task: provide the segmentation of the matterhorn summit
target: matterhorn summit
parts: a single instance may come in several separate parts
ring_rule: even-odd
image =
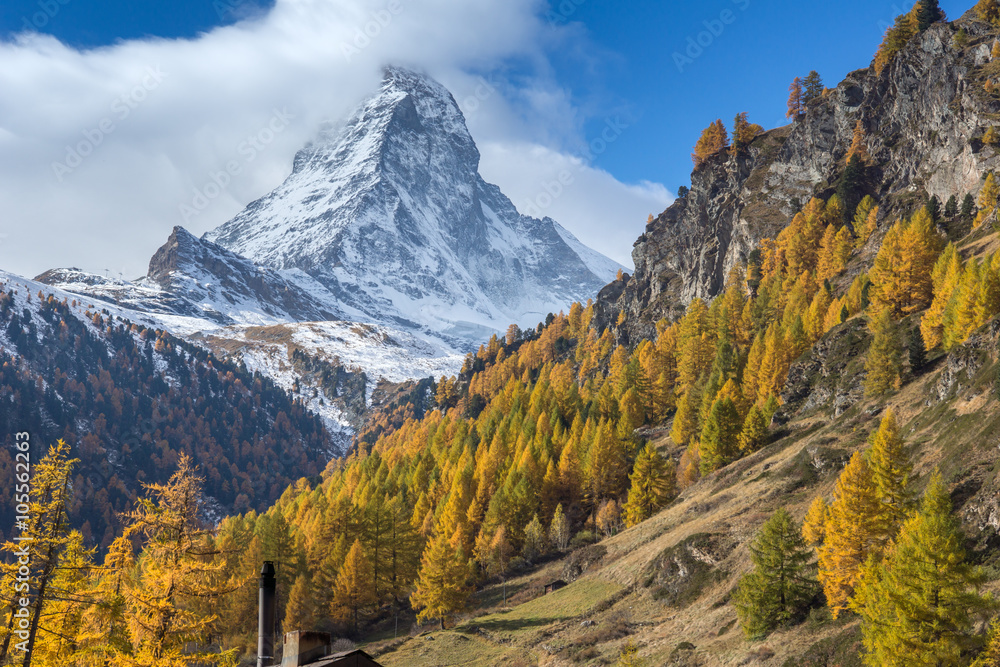
[[[479,153],[455,99],[440,83],[420,73],[397,67],[386,68],[381,89],[358,107],[344,124],[325,128],[316,140],[297,154],[291,175],[273,192],[254,202],[233,219],[205,235],[204,239],[303,283],[316,297],[354,318],[476,340],[511,323],[532,327],[549,313],[566,309],[571,302],[591,298],[618,272],[619,265],[581,243],[551,218],[538,219],[522,215],[497,186],[486,183],[479,172]]]
[[[615,277],[620,265],[588,248],[552,219],[522,216],[497,186],[486,183],[479,173],[479,153],[453,96],[440,84],[421,73],[388,67],[379,91],[362,104],[344,123],[323,129],[316,140],[296,155],[291,174],[279,187],[200,239],[178,226],[151,259],[147,275],[132,281],[55,268],[38,277],[39,282],[91,299],[95,309],[176,334],[242,363],[249,371],[263,373],[322,417],[337,440],[338,451],[345,451],[379,385],[457,373],[467,353],[513,323],[529,328],[578,301],[586,302]]]

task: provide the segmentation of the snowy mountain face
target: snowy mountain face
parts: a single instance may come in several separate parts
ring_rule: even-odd
[[[0,271],[0,284],[18,285],[23,293],[51,295],[58,300],[84,298],[74,310],[98,310],[151,328],[166,330],[267,377],[323,420],[336,455],[345,454],[356,431],[363,422],[378,386],[457,373],[465,356],[437,337],[409,331],[340,320],[295,322],[280,306],[294,309],[320,307],[298,299],[305,297],[289,284],[290,299],[277,305],[240,296],[237,286],[267,280],[273,290],[282,287],[276,272],[232,272],[226,278],[235,291],[218,288],[217,278],[206,272],[205,267],[221,261],[232,270],[247,261],[179,230],[175,230],[169,242],[155,255],[149,275],[134,282],[111,279],[73,269],[54,269],[31,281]],[[201,252],[212,251],[212,261],[193,267],[182,261],[172,270],[160,275],[155,268],[166,268],[156,258],[177,260],[191,241]],[[0,352],[8,347],[0,331]]]
[[[313,296],[275,271],[254,263],[212,243],[197,238],[181,227],[175,227],[167,241],[152,257],[147,275],[135,281],[115,280],[73,269],[55,269],[38,276],[36,281],[114,302],[123,307],[146,312],[207,319],[218,324],[261,324],[289,321],[313,321],[339,319],[342,315],[333,303],[319,303]]]
[[[379,92],[358,108],[342,127],[328,129],[296,156],[292,173],[280,187],[201,239],[178,226],[151,259],[147,275],[135,281],[117,280],[72,269],[53,269],[35,279],[63,294],[83,295],[106,312],[180,336],[264,374],[322,418],[338,447],[344,452],[380,385],[458,373],[465,354],[511,323],[532,327],[547,316],[593,296],[618,273],[619,265],[583,244],[553,220],[521,216],[499,188],[484,181],[478,172],[479,154],[459,108],[446,89],[426,76],[390,67]]]
[[[480,155],[454,99],[443,86],[423,75],[397,68],[388,68],[380,92],[359,107],[342,127],[329,129],[296,156],[292,174],[277,190],[248,206],[240,215],[205,235],[205,239],[272,269],[302,272],[314,280],[313,294],[320,286],[357,319],[461,336],[477,342],[512,322],[529,327],[578,300],[586,301],[614,276],[620,266],[583,245],[553,220],[524,217],[498,188],[485,182],[478,172]]]

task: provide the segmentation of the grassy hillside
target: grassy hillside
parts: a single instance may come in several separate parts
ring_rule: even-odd
[[[834,622],[825,608],[816,608],[804,623],[780,630],[761,642],[748,642],[741,633],[730,597],[740,575],[750,568],[747,543],[769,514],[778,507],[788,508],[801,520],[815,494],[829,495],[842,465],[876,427],[884,406],[897,411],[913,455],[918,487],[933,468],[940,467],[953,491],[953,500],[966,525],[970,550],[991,574],[990,590],[1000,591],[995,551],[978,541],[977,519],[994,496],[999,463],[1000,405],[997,396],[997,333],[1000,322],[994,321],[968,345],[942,357],[885,403],[862,400],[838,418],[822,410],[798,415],[783,428],[784,436],[766,448],[699,481],[657,516],[598,543],[607,553],[566,588],[502,609],[488,609],[473,614],[452,630],[429,632],[394,645],[374,643],[371,647],[386,665],[615,664],[623,646],[632,641],[646,665],[860,665],[858,619],[850,613]],[[938,385],[956,359],[970,355],[981,359],[971,374],[963,372],[945,400],[934,399]],[[508,583],[511,590],[527,590],[562,573],[567,562],[560,559]],[[421,655],[432,656],[436,662],[421,662]],[[658,442],[664,448],[673,447],[666,438]]]

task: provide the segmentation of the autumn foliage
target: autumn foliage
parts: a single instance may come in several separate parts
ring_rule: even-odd
[[[696,169],[702,165],[709,157],[718,153],[725,149],[729,146],[729,135],[720,118],[707,127],[702,133],[695,146],[692,158]]]

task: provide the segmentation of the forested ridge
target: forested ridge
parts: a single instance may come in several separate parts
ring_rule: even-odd
[[[0,329],[6,342],[0,353],[0,422],[10,426],[6,433],[29,432],[38,457],[58,438],[65,439],[80,460],[73,477],[74,500],[69,513],[72,524],[81,528],[86,545],[106,549],[122,528],[117,515],[132,509],[143,482],[166,481],[182,452],[196,458],[206,479],[206,492],[215,502],[213,514],[267,507],[293,481],[305,473],[319,475],[329,450],[329,438],[320,421],[265,378],[253,375],[182,339],[40,291],[31,294],[27,285],[11,281],[0,290]],[[12,484],[14,469],[10,447],[0,452],[0,480]],[[8,495],[0,498],[0,515],[8,519],[0,529],[8,532],[13,518],[13,499]]]

